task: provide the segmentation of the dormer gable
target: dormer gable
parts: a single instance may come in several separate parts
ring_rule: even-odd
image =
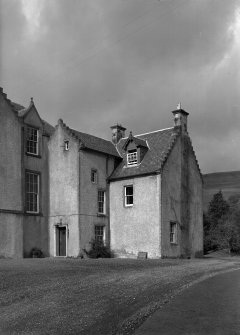
[[[139,165],[148,150],[148,146],[145,140],[143,140],[133,136],[131,131],[129,135],[123,146],[123,150],[125,151],[125,165],[128,167]]]
[[[23,119],[24,123],[37,128],[41,128],[43,127],[43,123],[39,115],[34,103],[33,99],[32,97],[28,108],[21,110],[18,112],[19,116]]]

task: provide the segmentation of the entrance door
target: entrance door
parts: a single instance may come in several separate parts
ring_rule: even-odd
[[[56,256],[66,256],[66,227],[56,227]]]

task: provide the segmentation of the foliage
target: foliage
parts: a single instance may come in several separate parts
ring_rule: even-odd
[[[229,204],[224,198],[221,191],[214,195],[209,205],[209,208],[207,214],[205,214],[203,219],[204,225],[204,251],[205,253],[211,250],[215,250],[219,249],[228,248],[229,252],[240,252],[240,210],[238,206],[236,206],[237,202],[232,199]]]
[[[43,256],[43,254],[41,250],[37,248],[32,248],[31,253],[31,257],[34,258],[42,258]]]
[[[218,222],[218,220],[228,213],[229,209],[229,205],[227,201],[225,200],[221,191],[219,191],[219,192],[213,195],[213,199],[210,201],[208,211],[208,220],[210,221],[211,225],[216,225]]]
[[[93,258],[111,258],[112,255],[111,254],[110,248],[104,245],[103,242],[95,240],[92,240],[90,243],[91,247],[89,251],[88,252],[85,248],[84,251],[88,257]]]

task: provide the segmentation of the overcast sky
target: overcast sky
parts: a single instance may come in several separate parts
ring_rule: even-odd
[[[240,170],[240,0],[84,0],[0,0],[1,35],[0,40],[0,84],[11,100],[28,107],[31,96],[42,118],[54,125],[60,117],[67,125],[75,129],[111,140],[111,131],[109,127],[116,123],[120,123],[135,134],[143,133],[173,126],[172,112],[180,101],[183,109],[189,112],[189,130],[202,173],[233,170]]]

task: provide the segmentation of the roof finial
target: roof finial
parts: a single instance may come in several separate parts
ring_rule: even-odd
[[[31,97],[31,103],[33,103],[33,97]]]
[[[181,102],[179,102],[177,106],[177,110],[180,110],[181,108]]]

